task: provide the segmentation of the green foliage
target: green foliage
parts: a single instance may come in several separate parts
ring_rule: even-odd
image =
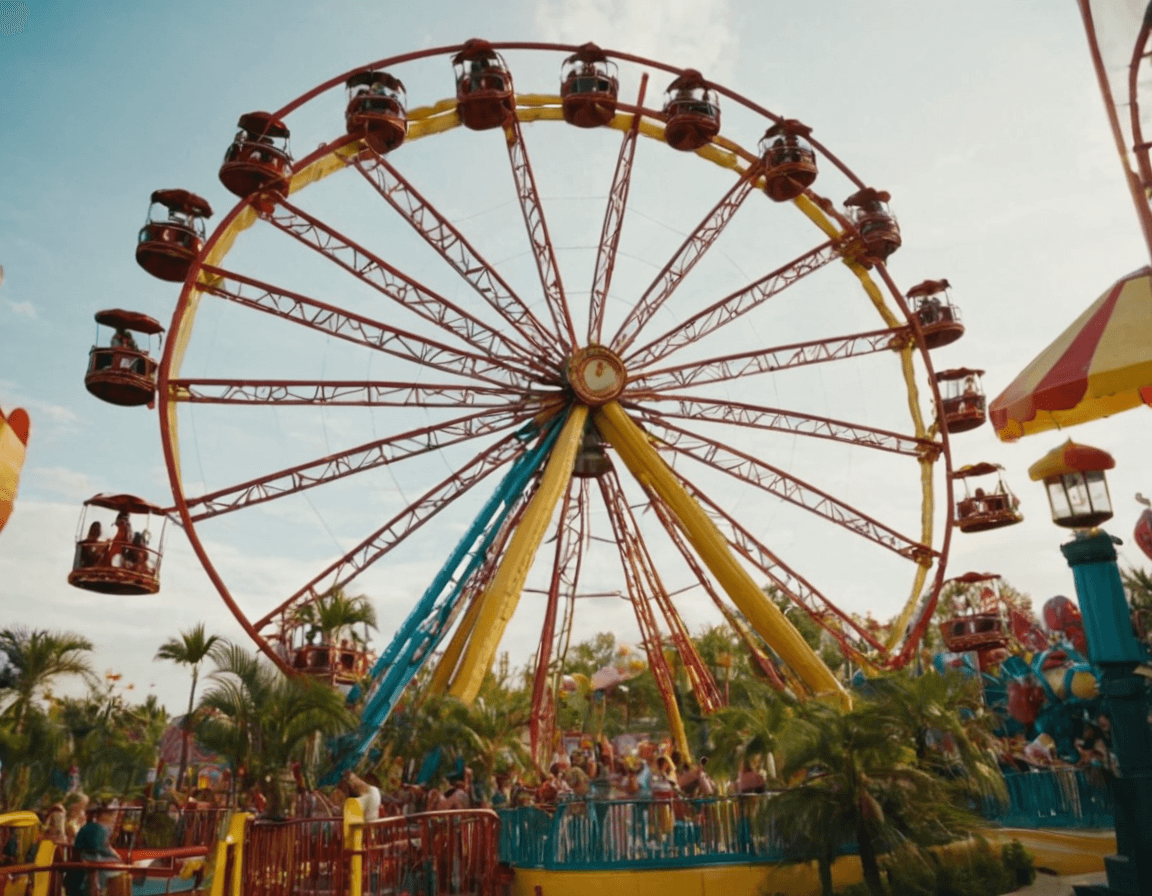
[[[1017,887],[1027,886],[1033,882],[1036,876],[1036,871],[1033,857],[1019,840],[1013,840],[1001,847],[1001,861],[1011,874]]]
[[[296,612],[294,623],[306,627],[305,637],[309,644],[318,636],[322,643],[336,644],[342,639],[348,639],[354,644],[365,644],[365,638],[359,629],[376,629],[377,620],[374,608],[365,595],[350,596],[345,594],[342,588],[334,587],[314,601],[302,605]]]

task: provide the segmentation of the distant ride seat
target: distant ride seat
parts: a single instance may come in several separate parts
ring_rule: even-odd
[[[760,156],[764,167],[765,191],[770,198],[778,202],[789,201],[801,195],[815,180],[818,173],[815,152],[807,138],[811,129],[795,120],[786,120],[774,125],[767,130],[759,145]]]
[[[935,349],[956,341],[964,334],[965,330],[961,317],[959,308],[950,302],[947,291],[950,285],[947,279],[926,280],[907,290],[907,297],[914,302],[913,310],[928,349]]]
[[[616,67],[595,44],[587,43],[562,63],[560,91],[564,118],[568,123],[581,128],[592,128],[602,126],[611,121],[615,114],[617,102],[618,86]]]
[[[159,279],[170,282],[184,281],[193,261],[202,249],[205,238],[205,219],[212,215],[212,209],[206,200],[184,189],[163,189],[152,192],[147,221],[139,231],[135,256],[138,263],[143,269]]]
[[[230,192],[243,198],[262,193],[281,196],[286,196],[292,171],[292,161],[288,146],[289,130],[285,124],[266,112],[259,111],[242,115],[238,121],[239,132],[227,150],[219,174],[219,179]]]
[[[502,57],[486,41],[471,38],[453,60],[456,80],[456,96],[457,112],[463,125],[472,130],[485,130],[503,126],[515,111],[512,77]]]
[[[884,261],[899,248],[902,242],[897,221],[887,204],[890,199],[889,193],[868,187],[861,189],[844,201],[849,215],[859,234],[862,246],[862,260],[867,263],[878,263]]]
[[[720,131],[720,107],[716,95],[698,70],[686,69],[666,89],[663,111],[666,121],[664,135],[665,143],[680,151],[694,151],[709,143]]]
[[[368,71],[354,74],[346,82],[349,98],[345,113],[346,129],[349,134],[360,136],[371,149],[380,154],[385,154],[399,147],[407,136],[406,99],[404,86],[398,79],[384,71]]]
[[[159,322],[144,314],[120,309],[108,309],[97,312],[95,318],[98,324],[114,328],[116,334],[109,345],[93,347],[90,351],[88,368],[85,377],[85,386],[89,392],[104,401],[121,406],[138,406],[151,403],[155,397],[157,363],[148,353],[135,345],[127,334],[137,332],[150,336],[162,334],[163,328]]]

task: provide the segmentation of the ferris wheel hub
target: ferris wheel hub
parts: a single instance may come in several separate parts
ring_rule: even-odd
[[[608,348],[594,344],[577,350],[569,358],[566,371],[568,383],[579,400],[592,407],[600,406],[617,398],[623,391],[627,382],[627,374],[623,361]]]

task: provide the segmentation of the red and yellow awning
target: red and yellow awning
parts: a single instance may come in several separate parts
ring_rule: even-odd
[[[1067,330],[1033,360],[989,406],[989,416],[999,438],[1011,442],[1025,435],[1071,426],[1110,415],[1144,404],[1152,405],[1152,268],[1146,267],[1121,279],[1096,300]]]

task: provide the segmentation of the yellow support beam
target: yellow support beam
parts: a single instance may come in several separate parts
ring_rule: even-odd
[[[683,487],[650,443],[646,435],[629,417],[619,404],[614,401],[600,407],[595,416],[596,429],[611,443],[634,476],[645,486],[652,489],[667,505],[697,553],[735,604],[767,643],[816,695],[833,695],[847,706],[851,699],[840,683],[779,609],[770,601],[730,550],[722,534],[707,514]]]
[[[568,417],[547,462],[538,490],[525,510],[523,518],[512,536],[496,573],[483,596],[472,636],[469,640],[448,693],[469,705],[474,700],[493,659],[508,622],[518,603],[524,583],[555,510],[568,485],[588,414],[588,406],[576,404],[569,409]]]

